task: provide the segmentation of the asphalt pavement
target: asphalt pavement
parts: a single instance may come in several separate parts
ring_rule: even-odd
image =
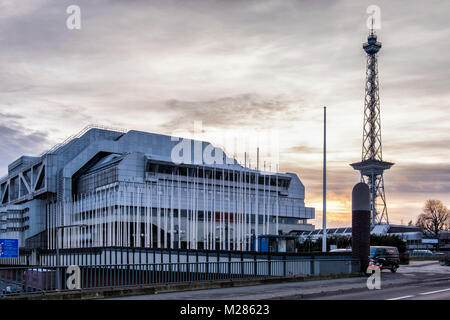
[[[432,299],[450,299],[450,266],[441,266],[435,261],[422,261],[420,262],[413,262],[409,265],[400,267],[397,273],[392,273],[388,270],[384,270],[381,274],[381,289],[368,290],[366,282],[368,277],[345,278],[340,279],[282,283],[215,289],[198,290],[135,296],[111,298],[115,300],[258,300],[281,299],[297,300],[302,299],[360,300],[371,299],[381,300],[388,299],[396,300],[419,299],[423,300]]]
[[[334,293],[308,299],[311,300],[450,300],[450,279],[445,281],[439,280],[432,280],[428,283],[408,284],[383,288],[379,290],[364,290],[351,293],[337,294]],[[295,299],[295,296],[290,298]]]

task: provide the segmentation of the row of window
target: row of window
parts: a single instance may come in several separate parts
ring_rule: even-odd
[[[2,232],[10,232],[17,231],[22,232],[29,229],[29,226],[26,226],[22,227],[7,227],[6,229],[2,229]]]
[[[279,223],[284,224],[306,224],[308,219],[303,219],[287,217],[279,217],[278,219]],[[216,220],[220,220],[221,215],[225,221],[228,221],[228,216],[232,222],[233,221],[235,214],[222,213],[216,212],[215,216]],[[118,212],[120,211],[115,211],[115,216],[124,215],[128,215],[132,216],[135,215],[135,210],[125,211]],[[204,212],[199,210],[196,214],[199,221],[204,221]],[[157,209],[153,207],[152,213],[149,212],[148,214],[153,216],[153,219],[155,219],[158,213]],[[252,214],[247,214],[247,220],[249,215],[251,223],[254,223],[256,220],[256,215]],[[89,213],[83,213],[81,220],[90,218],[92,214],[88,212]],[[181,217],[186,218],[188,215],[188,211],[183,209],[181,211]],[[268,220],[272,223],[276,223],[276,216],[270,215]],[[77,213],[72,215],[75,221],[79,221],[81,214]],[[141,221],[144,222],[145,220],[145,211],[141,209]],[[174,218],[178,218],[178,209],[174,209],[173,214]],[[263,222],[263,215],[261,212],[259,215],[259,223],[262,224]],[[211,220],[212,214],[211,212],[208,212],[208,220]],[[161,219],[164,212],[161,208],[160,213]],[[170,216],[169,210],[167,210],[167,215]],[[189,216],[192,217],[192,212],[189,212]]]
[[[146,166],[146,172],[152,173],[171,174],[201,178],[229,181],[243,182],[253,184],[256,182],[256,175],[254,172],[234,171],[227,169],[223,170],[219,168],[217,169],[206,168],[204,167],[192,168],[180,166],[174,166],[163,164],[148,162]],[[278,185],[279,187],[288,188],[290,183],[290,179],[282,177],[278,177],[275,175],[258,175],[258,183],[262,185],[264,184],[274,186]]]

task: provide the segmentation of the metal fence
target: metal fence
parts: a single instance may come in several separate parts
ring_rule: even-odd
[[[414,252],[409,254],[409,256],[410,260],[417,261],[436,260],[440,260],[445,259],[445,258],[450,256],[450,253],[446,252]]]
[[[319,274],[349,274],[359,271],[359,261],[351,259],[345,259],[309,260],[296,260],[238,261],[216,262],[155,263],[149,264],[128,264],[79,266],[73,267],[69,266],[53,267],[0,267],[0,296],[53,292],[57,291],[84,290],[138,286],[148,286],[156,284],[168,284],[172,283],[246,279],[301,276]]]
[[[0,266],[36,266],[47,267],[61,265],[77,265],[81,266],[100,265],[143,264],[166,263],[203,262],[253,261],[280,260],[306,260],[310,259],[321,260],[329,259],[334,260],[347,259],[351,259],[351,254],[347,253],[323,253],[319,252],[309,253],[264,252],[220,251],[222,250],[202,250],[139,248],[109,247],[103,248],[65,249],[59,249],[59,254],[55,250],[37,249],[33,250],[19,249],[19,258],[0,259]]]

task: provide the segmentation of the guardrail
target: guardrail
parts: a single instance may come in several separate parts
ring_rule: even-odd
[[[434,260],[438,260],[442,259],[446,257],[448,258],[450,256],[449,253],[442,252],[438,252],[438,253],[429,254],[425,253],[419,253],[411,254],[409,255],[410,259],[410,260],[417,261]]]
[[[77,290],[85,290],[134,286],[144,286],[156,284],[167,284],[172,283],[247,279],[277,277],[287,277],[320,274],[351,274],[359,271],[359,261],[351,259],[327,260],[304,260],[235,261],[219,262],[195,262],[175,263],[135,264],[78,266],[44,267],[0,267],[0,296]]]

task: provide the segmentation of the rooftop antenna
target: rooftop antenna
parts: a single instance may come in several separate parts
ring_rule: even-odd
[[[374,35],[374,18],[372,15],[371,20],[371,24],[370,35]]]
[[[370,23],[371,21],[370,26],[370,35],[373,35],[373,15],[371,20],[370,18]]]
[[[248,153],[244,152],[244,168],[248,167],[247,166],[247,154]]]
[[[259,172],[259,147],[257,147],[257,161],[256,168]]]

